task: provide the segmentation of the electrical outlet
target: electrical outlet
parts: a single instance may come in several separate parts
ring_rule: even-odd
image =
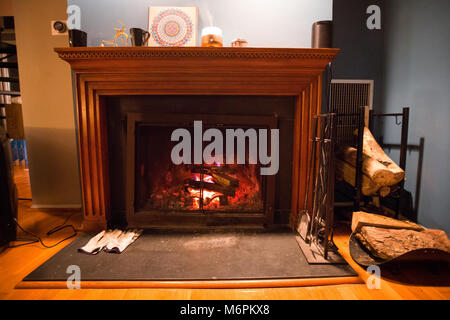
[[[52,36],[63,35],[67,35],[68,33],[67,20],[52,20],[51,23],[51,32]]]

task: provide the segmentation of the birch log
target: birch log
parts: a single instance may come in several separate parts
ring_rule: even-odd
[[[383,165],[392,172],[392,176],[386,176],[385,179],[387,179],[383,185],[391,186],[398,183],[404,179],[404,170],[399,167],[390,157],[386,155],[382,148],[379,145],[368,128],[366,127],[364,128],[363,143],[363,151],[364,155],[368,156]]]
[[[378,195],[384,198],[384,197],[388,196],[391,192],[391,188],[388,186],[384,186],[380,187],[378,191]]]
[[[356,170],[354,166],[347,162],[336,158],[336,175],[338,179],[344,180],[348,183],[355,187]],[[381,186],[377,184],[365,174],[363,172],[362,181],[362,186],[361,191],[363,195],[368,196],[375,195]]]
[[[371,157],[366,154],[363,154],[362,168],[362,172],[368,176],[376,183],[381,186],[389,186],[395,184],[396,178],[393,172],[386,166],[375,159]],[[356,167],[357,149],[352,147],[347,146],[340,149],[338,153],[338,157]]]

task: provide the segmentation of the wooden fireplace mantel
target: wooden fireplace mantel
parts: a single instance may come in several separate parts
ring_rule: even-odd
[[[114,95],[279,95],[296,97],[293,139],[294,143],[293,162],[291,217],[291,226],[295,224],[298,211],[303,209],[306,192],[312,191],[306,186],[307,158],[311,147],[310,142],[311,123],[314,115],[320,112],[321,98],[322,72],[338,53],[340,49],[229,48],[212,48],[192,47],[180,48],[126,47],[122,48],[89,47],[85,48],[54,48],[60,58],[68,62],[75,74],[76,84],[78,136],[84,214],[83,229],[94,230],[106,228],[110,210],[108,154],[105,106],[102,97]]]

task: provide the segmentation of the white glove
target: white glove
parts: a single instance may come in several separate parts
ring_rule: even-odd
[[[129,230],[125,232],[124,232],[119,236],[113,239],[111,239],[104,249],[106,252],[113,253],[121,253],[131,244],[142,234],[143,230],[141,229],[135,229],[133,230]]]
[[[122,230],[109,230],[107,231],[103,231],[98,234],[91,239],[89,241],[86,245],[79,249],[79,253],[80,252],[88,254],[93,254],[93,255],[97,254],[113,239],[117,238],[122,234]]]

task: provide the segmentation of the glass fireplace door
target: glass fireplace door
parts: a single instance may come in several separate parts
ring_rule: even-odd
[[[237,159],[230,164],[226,159],[226,155],[222,155],[223,161],[219,162],[194,164],[194,133],[193,124],[194,120],[201,120],[205,116],[187,115],[178,115],[174,121],[174,115],[151,115],[128,113],[128,143],[127,149],[128,155],[128,175],[133,174],[133,179],[127,179],[127,186],[129,206],[128,216],[158,215],[164,220],[164,215],[171,216],[189,216],[210,215],[218,217],[267,217],[272,208],[273,191],[273,177],[260,175],[260,163],[252,164],[249,160],[249,140],[245,140],[246,159],[245,163],[238,164]],[[247,117],[237,116],[225,124],[222,117],[216,116],[223,121],[208,119],[203,120],[203,130],[210,128],[218,128],[223,134],[225,151],[225,133],[226,129],[266,128],[275,125],[274,119],[270,117],[261,117],[255,121],[255,117]],[[191,138],[191,163],[176,164],[172,161],[171,153],[178,141],[171,141],[171,135],[177,128],[183,128],[189,131]],[[203,142],[203,149],[209,142]],[[132,188],[130,180],[134,180]],[[252,124],[247,121],[256,122]]]

